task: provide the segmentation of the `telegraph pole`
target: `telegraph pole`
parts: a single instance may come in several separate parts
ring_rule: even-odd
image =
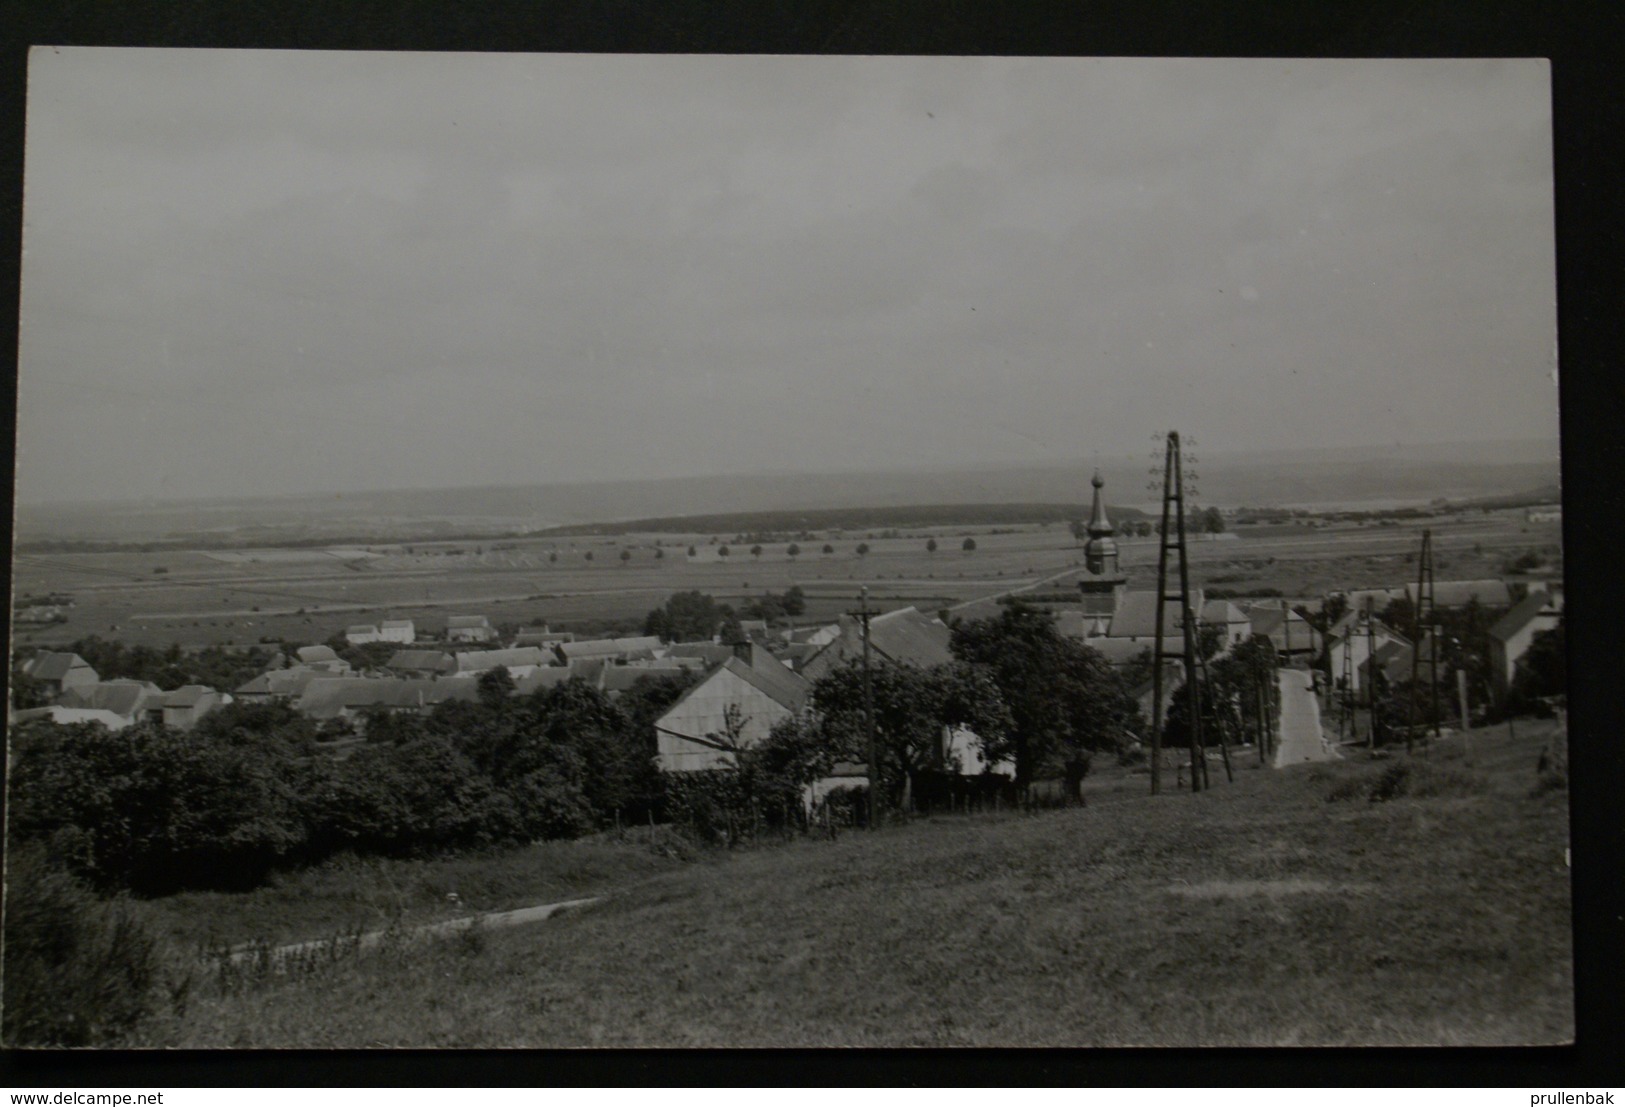
[[[865,727],[867,743],[867,767],[868,771],[869,811],[868,827],[872,831],[877,828],[878,805],[878,775],[870,655],[870,614],[867,599],[867,585],[861,588],[861,619],[863,634],[862,666]]]
[[[1374,656],[1374,600],[1368,595],[1366,603],[1367,663],[1368,674],[1366,684],[1366,696],[1368,708],[1368,749],[1374,750],[1377,718],[1375,698],[1375,688],[1377,667]]]

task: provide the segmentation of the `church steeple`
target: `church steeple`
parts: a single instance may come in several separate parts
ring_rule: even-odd
[[[1089,540],[1085,548],[1085,560],[1088,571],[1098,576],[1103,575],[1116,576],[1118,572],[1118,550],[1113,537],[1114,529],[1105,511],[1102,494],[1103,480],[1097,469],[1091,481],[1093,492],[1091,516],[1087,526]]]

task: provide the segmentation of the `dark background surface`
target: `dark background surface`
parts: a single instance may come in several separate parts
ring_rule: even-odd
[[[657,1054],[606,1053],[457,1055],[395,1052],[361,1056],[293,1052],[261,1055],[9,1054],[0,1081],[10,1087],[577,1084],[938,1084],[1519,1086],[1574,1090],[1620,1083],[1625,905],[1619,863],[1625,856],[1625,819],[1619,800],[1625,756],[1618,734],[1621,609],[1614,567],[1622,542],[1625,386],[1620,323],[1625,311],[1625,259],[1620,252],[1625,100],[1617,73],[1625,53],[1625,4],[1488,0],[1375,0],[1362,4],[1146,0],[1136,3],[1018,3],[963,0],[746,0],[505,2],[501,0],[241,0],[211,4],[193,0],[12,0],[0,8],[0,292],[5,301],[6,418],[0,421],[0,455],[5,488],[11,488],[26,54],[32,44],[368,50],[1375,57],[1538,56],[1552,59],[1565,523],[1571,694],[1573,828],[1576,900],[1578,1043],[1560,1049],[1021,1053]]]

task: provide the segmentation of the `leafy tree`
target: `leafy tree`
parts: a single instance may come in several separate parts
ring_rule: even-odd
[[[49,701],[49,690],[45,684],[23,672],[20,666],[14,664],[10,678],[11,706],[18,711],[46,705]]]
[[[1126,736],[1126,728],[1137,721],[1137,708],[1110,664],[1097,652],[1059,634],[1051,615],[1018,602],[1006,606],[997,617],[956,623],[950,647],[959,660],[986,667],[1002,693],[1015,724],[1008,753],[1015,760],[1017,785],[1029,784],[1039,772],[1058,771],[1090,750],[1118,748]]]
[[[584,559],[587,561],[592,561],[594,557],[593,551],[589,550],[584,553]]]
[[[832,544],[827,543],[822,546],[822,553],[825,555],[832,555],[835,551]]]
[[[753,557],[759,559],[763,551],[763,547],[758,544],[751,546],[750,552]]]
[[[620,559],[623,565],[631,560],[632,554],[631,549],[623,548],[620,553]]]
[[[493,710],[501,710],[506,704],[508,699],[517,688],[514,679],[508,668],[499,666],[481,674],[477,681],[477,695],[480,703]]]
[[[727,545],[723,545],[718,548],[718,555],[723,558],[727,558],[730,553],[729,547]]]
[[[806,607],[805,595],[803,589],[798,585],[792,585],[781,597],[781,603],[787,616],[795,617],[805,613]]]
[[[1561,618],[1555,627],[1535,635],[1519,666],[1513,682],[1513,691],[1519,700],[1525,702],[1533,698],[1562,695],[1566,693],[1566,661],[1564,624]]]
[[[297,796],[302,770],[243,747],[199,742],[192,736],[145,723],[125,730],[113,741],[98,725],[86,724],[19,733],[12,779],[12,828],[21,841],[48,841],[74,871],[102,887],[156,894],[188,887],[245,888],[257,884],[274,865],[299,850],[306,834]]]
[[[728,606],[719,604],[709,595],[695,590],[674,593],[669,597],[665,605],[649,612],[644,625],[644,634],[656,635],[669,642],[708,639],[716,632],[718,625],[732,613]]]
[[[926,545],[927,552],[933,554],[938,550],[938,543],[934,537],[929,539]]]
[[[962,543],[961,547],[962,551],[969,553],[975,551],[977,547],[975,540],[971,537],[966,537]]]
[[[867,543],[859,543],[855,549],[855,552],[861,557],[865,557],[869,552],[870,548]]]
[[[996,684],[987,673],[958,662],[930,668],[887,664],[870,667],[879,775],[882,789],[896,803],[906,785],[914,785],[923,771],[958,768],[942,761],[944,727],[966,727],[976,732],[990,761],[1000,756],[1013,723]],[[867,760],[863,667],[854,659],[817,681],[812,692],[831,754],[838,759]]]
[[[558,559],[558,554],[556,550],[549,553],[548,559],[550,563],[556,563]]]
[[[697,550],[694,545],[690,545],[687,550],[687,555],[692,558],[697,555]]]
[[[657,545],[654,554],[655,560],[663,560],[665,556],[665,550]]]
[[[1213,534],[1223,533],[1226,529],[1222,513],[1217,507],[1208,507],[1201,515],[1201,528],[1202,532]]]
[[[798,557],[801,551],[799,545],[795,543],[791,543],[786,550],[787,556],[793,560]]]
[[[1076,543],[1081,544],[1087,533],[1087,525],[1081,520],[1072,520],[1069,524],[1069,529]]]

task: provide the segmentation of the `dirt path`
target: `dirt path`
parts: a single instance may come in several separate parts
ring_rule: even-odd
[[[1321,726],[1319,706],[1314,694],[1311,672],[1291,669],[1279,669],[1277,674],[1280,691],[1280,710],[1278,744],[1272,767],[1277,768],[1300,763],[1341,759],[1339,755],[1325,737]]]
[[[413,938],[445,936],[477,926],[487,929],[497,929],[541,921],[561,911],[587,906],[600,902],[603,897],[588,897],[549,904],[469,916],[407,928],[404,935]],[[269,953],[273,963],[305,955],[325,953],[333,945],[334,939],[321,939],[274,947]],[[390,931],[378,930],[362,933],[355,943],[356,949],[363,950],[376,947]],[[252,947],[236,948],[231,954],[231,962],[238,963],[251,960],[260,955],[260,951]]]

